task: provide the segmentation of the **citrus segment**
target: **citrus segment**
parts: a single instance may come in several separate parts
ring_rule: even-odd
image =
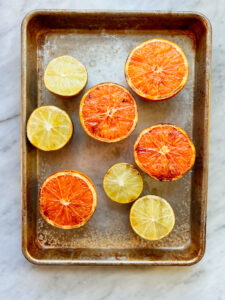
[[[40,190],[40,212],[44,219],[51,225],[64,229],[78,228],[84,225],[94,213],[97,203],[97,194],[94,186],[91,180],[85,175],[77,171],[62,171],[49,176],[43,183]]]
[[[182,49],[176,44],[170,41],[163,39],[151,39],[135,47],[129,55],[125,67],[125,74],[128,85],[140,96],[148,100],[156,101],[159,100],[165,100],[172,97],[182,89],[186,83],[188,78],[188,61]]]
[[[87,73],[86,69],[83,64],[72,56],[64,55],[66,56],[61,56],[54,59],[50,61],[45,71],[44,78],[44,83],[47,89],[51,92],[58,95],[65,96],[72,96],[76,95],[83,90],[87,82]]]
[[[118,84],[110,83],[103,83],[93,87],[85,93],[81,101],[80,108],[80,121],[86,133],[93,138],[103,142],[117,142],[129,136],[135,127],[138,119],[136,102],[128,90]]]
[[[172,230],[174,226],[175,222],[175,216],[172,208],[168,202],[164,199],[160,197],[152,195],[147,195],[137,200],[132,206],[130,213],[130,222],[131,226],[136,233],[141,237],[148,240],[157,240],[161,239],[169,234]]]
[[[48,151],[57,150],[63,147],[69,141],[72,136],[73,130],[73,125],[71,120],[68,114],[64,111],[54,106],[41,106],[33,111],[27,123],[27,136],[30,142],[36,147],[41,150]]]
[[[103,183],[103,187],[107,195],[110,199],[119,203],[128,203],[133,201],[137,199],[137,198],[141,193],[143,189],[143,181],[141,176],[138,170],[133,166],[129,164],[125,163],[117,163],[110,168],[107,172],[104,178]]]
[[[159,124],[146,129],[141,132],[134,145],[134,157],[137,164],[141,169],[157,180],[166,181],[176,180],[183,176],[187,171],[191,169],[195,161],[195,147],[191,140],[185,131],[175,125],[163,124]]]

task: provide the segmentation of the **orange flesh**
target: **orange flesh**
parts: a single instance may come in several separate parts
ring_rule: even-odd
[[[128,136],[135,127],[137,120],[137,110],[135,101],[130,93],[124,88],[116,84],[108,83],[103,83],[92,88],[83,96],[80,113],[81,122],[85,130],[90,136],[103,141],[110,142],[120,140]]]
[[[195,159],[195,149],[193,144],[187,134],[181,129],[177,127],[170,125],[156,125],[146,130],[137,141],[135,145],[135,158],[138,165],[146,172],[153,177],[159,180],[174,180],[179,178],[185,173],[193,166]]]
[[[40,208],[42,213],[45,218],[56,225],[61,226],[74,226],[85,223],[85,222],[90,216],[93,210],[93,196],[92,192],[86,182],[82,179],[78,177],[68,174],[62,175],[57,176],[53,176],[50,180],[46,180],[43,185],[41,189],[40,200]]]
[[[150,40],[136,47],[134,51],[129,56],[125,70],[126,72],[128,83],[134,91],[142,97],[154,100],[158,100],[165,99],[174,95],[183,87],[187,80],[188,72],[188,62],[183,52],[178,46],[173,43],[167,43],[167,41],[161,40]]]

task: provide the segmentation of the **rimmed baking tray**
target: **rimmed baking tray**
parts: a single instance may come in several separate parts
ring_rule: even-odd
[[[211,43],[211,26],[206,17],[197,13],[99,11],[50,11],[33,11],[24,18],[22,25],[22,107],[21,128],[22,150],[22,247],[24,255],[30,262],[38,264],[91,264],[118,265],[122,264],[169,265],[188,265],[198,262],[204,254],[206,234],[205,230],[206,222],[209,122]],[[128,139],[114,144],[99,143],[86,135],[80,125],[78,111],[81,95],[70,99],[62,99],[48,92],[44,87],[43,76],[46,65],[52,58],[66,54],[74,56],[86,65],[89,79],[86,90],[96,84],[109,81],[118,83],[127,87],[124,74],[124,65],[128,54],[132,48],[141,42],[156,37],[165,38],[178,43],[185,52],[190,64],[188,81],[184,89],[171,100],[158,103],[145,102],[135,95],[138,107],[139,121],[135,130]],[[141,130],[151,125],[163,122],[173,123],[185,129],[193,140],[196,147],[197,157],[194,168],[180,180],[173,182],[158,182],[143,173],[144,183],[143,194],[155,194],[167,199],[173,207],[176,217],[176,224],[170,235],[159,241],[145,241],[138,237],[129,226],[129,213],[130,205],[120,205],[109,200],[102,189],[102,179],[108,168],[116,162],[134,163],[132,152],[134,142]],[[96,212],[89,222],[83,228],[65,231],[48,225],[41,217],[38,208],[38,190],[43,180],[51,174],[63,169],[74,169],[86,173],[94,182],[97,189],[99,201]],[[26,139],[26,123],[29,116],[36,107],[47,104],[56,105],[68,112],[73,120],[75,131],[71,142],[64,148],[58,151],[49,153],[38,151]]]

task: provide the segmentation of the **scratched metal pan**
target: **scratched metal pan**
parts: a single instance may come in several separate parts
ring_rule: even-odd
[[[135,265],[190,265],[199,261],[204,254],[206,238],[206,214],[208,162],[209,120],[211,46],[211,26],[206,17],[197,13],[99,11],[46,11],[33,11],[24,18],[22,25],[22,115],[21,119],[22,159],[22,248],[24,255],[30,262],[38,264]],[[176,96],[168,101],[157,103],[146,102],[135,95],[139,114],[139,123],[130,137],[123,141],[112,144],[100,143],[87,136],[83,130],[79,121],[78,108],[82,95],[69,99],[63,99],[52,94],[45,89],[43,81],[44,70],[51,59],[61,55],[72,55],[86,65],[88,72],[88,83],[86,90],[92,86],[102,82],[115,82],[127,86],[124,74],[124,65],[127,57],[132,48],[143,41],[158,37],[168,39],[178,44],[186,53],[190,65],[188,82],[182,91]],[[132,230],[129,224],[129,213],[130,205],[120,205],[109,200],[104,193],[102,186],[103,176],[110,166],[118,162],[134,163],[132,152],[134,142],[141,130],[147,127],[162,122],[174,123],[187,131],[196,145],[197,157],[194,168],[180,180],[173,182],[158,182],[143,173],[144,183],[143,194],[155,194],[167,199],[175,211],[176,223],[170,235],[159,241],[146,241],[138,237]],[[41,184],[46,177],[53,173],[65,169],[72,169],[82,171],[92,179],[98,191],[98,206],[91,220],[82,228],[67,231],[52,227],[45,222],[40,215],[38,207],[38,192]],[[32,111],[40,105],[55,105],[67,111],[73,120],[75,130],[72,140],[63,149],[50,153],[39,151],[30,144],[26,137],[26,122]]]

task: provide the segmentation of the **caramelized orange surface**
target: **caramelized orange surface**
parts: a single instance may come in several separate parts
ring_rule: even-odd
[[[86,133],[93,138],[105,142],[114,142],[119,141],[129,136],[136,126],[138,116],[137,115],[137,107],[134,99],[127,89],[117,84],[111,83],[103,83],[89,89],[83,97],[80,106],[80,121]]]
[[[77,171],[63,171],[52,175],[45,180],[41,188],[40,195],[40,212],[47,222],[54,226],[65,229],[69,229],[79,227],[85,224],[94,212],[97,202],[97,195],[93,184],[87,176]]]
[[[183,175],[193,166],[195,159],[195,148],[191,140],[185,131],[178,127],[177,126],[165,124],[166,125],[159,124],[143,130],[139,136],[134,146],[134,155],[137,165],[144,171],[157,180],[168,181],[179,179]]]
[[[170,41],[162,39],[153,39],[143,43],[134,48],[129,55],[125,67],[125,72],[128,85],[140,96],[148,100],[156,101],[159,100],[164,100],[170,98],[179,92],[187,82],[188,76],[188,61],[182,49],[174,43]]]

